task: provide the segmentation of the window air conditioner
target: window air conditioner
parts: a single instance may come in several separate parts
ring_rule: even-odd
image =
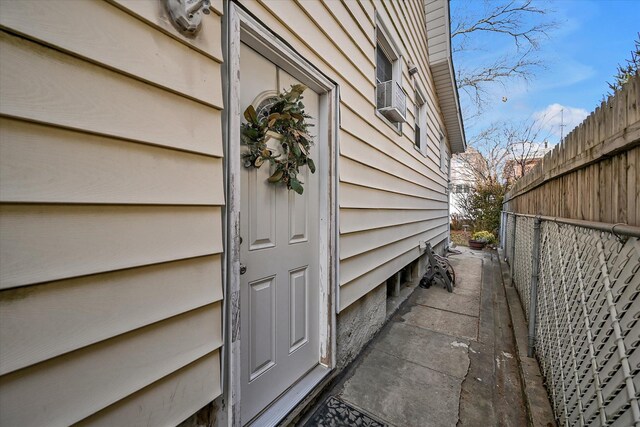
[[[406,94],[398,83],[393,80],[391,80],[377,84],[377,110],[392,122],[404,122],[406,119]]]

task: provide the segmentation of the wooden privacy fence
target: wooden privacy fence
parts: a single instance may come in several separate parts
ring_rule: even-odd
[[[640,74],[635,74],[621,90],[604,102],[592,113],[528,173],[517,181],[505,197],[505,211],[529,214],[552,216],[608,223],[626,223],[630,225],[640,226],[640,172],[638,168],[640,163]]]

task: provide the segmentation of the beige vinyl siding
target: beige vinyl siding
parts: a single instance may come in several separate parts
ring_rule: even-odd
[[[426,32],[423,6],[420,0],[402,2],[310,0],[291,2],[273,0],[241,1],[245,7],[268,27],[284,39],[303,56],[340,85],[341,95],[340,161],[340,305],[339,310],[343,310],[420,255],[418,245],[421,239],[435,244],[446,238],[448,221],[446,188],[447,180],[439,166],[439,140],[437,129],[444,129],[427,58]],[[402,51],[402,85],[407,94],[407,119],[401,136],[375,114],[375,21],[377,11]],[[418,66],[417,78],[425,93],[429,110],[427,127],[428,155],[424,156],[413,147],[414,129],[413,104],[414,84],[408,74],[409,60]]]
[[[364,61],[370,62],[375,67],[374,55],[375,51],[375,44],[373,41],[373,34],[369,34],[365,32],[360,24],[356,23],[358,31],[352,26],[348,28],[344,25],[353,24],[353,16],[347,5],[343,2],[322,0],[322,2],[325,6],[326,10],[332,15],[333,19],[351,39],[364,56]]]
[[[211,382],[218,385],[219,381],[220,350],[218,349],[165,377],[148,387],[144,388],[137,392],[129,399],[122,400],[78,423],[78,427],[90,426],[94,427],[103,426],[114,427],[113,420],[129,420],[129,425],[144,426],[159,426],[167,424],[167,420],[184,420],[193,414],[193,407],[201,408],[216,398],[220,393],[219,389],[211,386]],[[166,396],[180,396],[180,399],[173,399],[173,404],[167,405]],[[153,412],[139,411],[140,407],[151,407],[155,408]]]
[[[168,37],[157,37],[157,31],[148,31],[149,26],[138,25],[138,19],[102,1],[79,2],[74,0],[43,2],[20,2],[2,12],[0,20],[3,26],[18,34],[22,34],[100,65],[141,79],[170,91],[177,92],[210,105],[222,107],[222,99],[220,72],[221,44],[209,27],[207,34],[211,37],[207,51],[211,57],[193,54],[193,49]],[[137,1],[129,3],[137,10],[156,6],[156,2]],[[91,16],[92,19],[79,20],[77,16]],[[218,27],[220,19],[214,19]],[[157,46],[152,50],[148,48],[153,45]],[[190,67],[183,67],[187,62]]]
[[[433,189],[409,182],[395,176],[383,170],[351,160],[344,156],[341,160],[342,168],[340,172],[340,178],[342,182],[355,184],[360,186],[373,188],[410,196],[433,200],[442,201],[441,194]]]
[[[346,17],[342,17],[336,18],[341,20],[344,25],[349,25],[355,23],[362,33],[370,43],[372,48],[375,48],[376,43],[375,40],[375,33],[374,28],[370,19],[358,1],[346,0],[339,0],[348,12],[352,20]]]
[[[127,141],[79,132],[12,119],[0,118],[0,127],[3,131],[3,140],[0,146],[0,194],[4,202],[75,203],[97,203],[222,205],[224,201],[223,187],[210,186],[212,182],[222,182],[222,159],[214,157],[133,143]],[[181,173],[188,169],[190,174]]]
[[[0,47],[4,59],[0,63],[0,84],[3,90],[0,111],[1,115],[62,127],[140,142],[218,156],[222,154],[221,142],[220,111],[85,61],[4,32],[0,36]],[[166,120],[167,116],[172,116],[172,120]],[[212,144],[212,135],[216,142]]]
[[[346,236],[349,232],[355,235],[359,235],[358,231],[372,230],[378,228],[386,228],[409,223],[430,219],[438,219],[447,216],[447,209],[405,210],[381,209],[369,210],[341,208],[340,227],[340,232]]]
[[[52,425],[146,425],[177,424],[220,395],[220,357],[222,341],[222,213],[224,201],[221,119],[222,1],[213,2],[213,13],[203,18],[202,32],[190,39],[174,31],[159,1],[84,2],[57,0],[46,2],[3,2],[0,14],[0,236],[0,425]]]

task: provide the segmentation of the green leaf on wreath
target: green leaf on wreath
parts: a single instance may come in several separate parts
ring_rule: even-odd
[[[268,179],[269,182],[273,183],[277,182],[281,180],[283,176],[283,172],[282,170],[278,170],[272,174]]]
[[[307,158],[307,163],[309,168],[311,172],[311,173],[315,173],[316,169],[316,168],[315,164],[311,158]]]
[[[249,122],[255,124],[259,123],[258,122],[257,114],[253,105],[249,105],[245,111],[244,114],[245,119]]]
[[[258,116],[253,106],[249,105],[244,112],[245,123],[241,124],[241,144],[248,147],[240,156],[245,167],[261,167],[267,160],[274,168],[274,172],[266,181],[276,184],[280,182],[286,184],[287,188],[303,195],[303,188],[304,182],[298,180],[299,167],[307,164],[312,173],[317,169],[313,161],[309,156],[309,152],[314,140],[308,133],[308,128],[314,124],[304,122],[312,117],[305,113],[302,93],[308,88],[301,84],[291,85],[289,90],[282,91],[275,99],[275,101],[267,106],[266,114]],[[275,155],[265,144],[273,132],[277,133],[280,137],[275,139],[274,143],[279,144],[279,154]]]
[[[300,157],[302,153],[301,152],[299,145],[294,141],[291,142],[291,147],[293,152],[296,157]]]
[[[290,186],[295,192],[299,194],[303,194],[304,189],[298,180],[292,178],[290,181]]]

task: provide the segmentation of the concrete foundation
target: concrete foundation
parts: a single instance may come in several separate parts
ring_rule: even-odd
[[[338,315],[337,324],[337,364],[336,369],[339,371],[355,358],[362,349],[380,329],[388,318],[411,293],[426,271],[427,255],[423,254],[405,267],[392,275],[390,279],[384,282]],[[443,240],[433,247],[434,253],[444,255],[446,251],[447,241]]]
[[[336,367],[339,371],[355,358],[385,322],[386,314],[386,285],[383,283],[359,300],[355,302],[338,315],[337,322],[337,355],[336,359],[337,365]]]

